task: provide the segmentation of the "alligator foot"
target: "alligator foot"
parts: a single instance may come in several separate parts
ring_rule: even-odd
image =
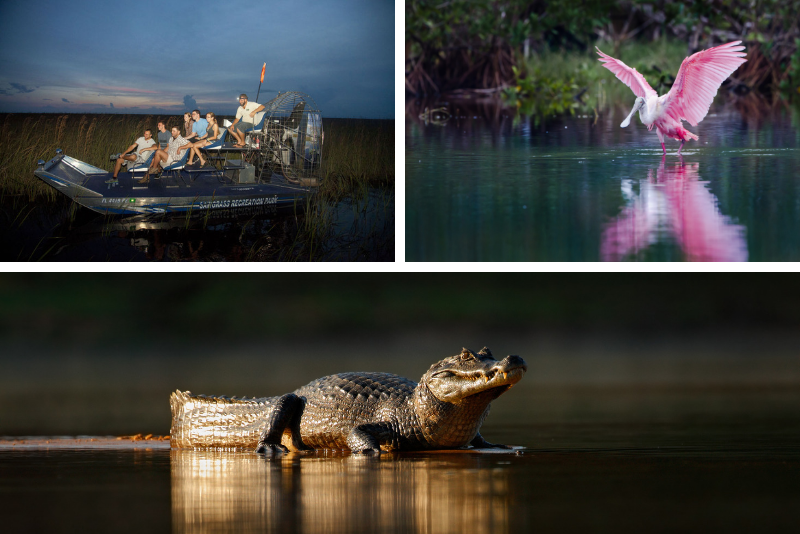
[[[273,444],[260,442],[256,448],[255,452],[259,454],[264,454],[267,456],[278,456],[282,454],[288,453],[288,449],[284,446],[280,444]]]
[[[382,452],[381,449],[366,448],[366,449],[352,451],[352,454],[356,455],[373,456],[380,456]]]
[[[479,434],[469,443],[475,448],[490,448],[511,449],[512,447],[505,445],[501,444],[497,444],[491,443],[487,441]]]
[[[347,440],[348,447],[354,454],[375,455],[380,455],[381,451],[380,447],[381,443],[392,443],[394,439],[394,433],[391,424],[384,422],[378,423],[366,423],[353,428],[348,435]]]

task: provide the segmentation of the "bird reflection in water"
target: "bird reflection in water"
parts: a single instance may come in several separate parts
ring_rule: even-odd
[[[172,449],[171,454],[172,507],[173,532],[213,531],[218,532],[446,532],[502,533],[509,531],[509,483],[507,469],[498,468],[495,455],[491,462],[478,456],[467,454],[383,455],[379,458],[337,453],[310,455],[289,454],[279,458],[267,459],[254,453],[237,453]]]
[[[639,183],[640,188],[638,194],[634,192],[632,180],[622,180],[622,191],[629,203],[617,217],[605,226],[602,236],[601,257],[602,261],[617,261],[636,256],[658,242],[668,238],[675,239],[688,261],[747,261],[748,257],[744,226],[736,224],[727,216],[719,212],[717,199],[707,187],[707,182],[700,181],[698,176],[699,162],[685,164],[681,157],[680,162],[667,167],[663,158],[653,178],[653,169],[648,170],[648,179]]]

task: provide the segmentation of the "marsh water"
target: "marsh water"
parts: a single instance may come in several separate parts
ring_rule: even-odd
[[[183,215],[161,216],[107,217],[62,200],[51,204],[12,205],[11,201],[0,207],[0,259],[7,261],[236,261],[311,260],[334,261],[394,261],[394,190],[371,188],[362,194],[337,201],[319,202],[310,209],[289,209],[277,212],[267,208],[215,210],[189,218]]]
[[[697,127],[686,126],[699,136],[699,141],[688,143],[677,157],[678,141],[667,140],[667,154],[664,158],[655,130],[649,133],[636,116],[627,128],[619,128],[629,110],[620,105],[600,115],[578,115],[535,121],[492,106],[474,107],[451,105],[452,119],[437,124],[420,120],[413,105],[406,117],[406,258],[410,261],[795,261],[800,259],[800,120],[797,112],[783,109],[762,115],[738,110],[734,105],[715,102],[708,115]]]

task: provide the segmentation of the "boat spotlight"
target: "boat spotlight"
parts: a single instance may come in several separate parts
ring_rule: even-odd
[[[41,159],[40,158],[37,162],[38,165],[40,169],[43,169],[44,165],[45,165],[45,161]]]
[[[62,149],[58,148],[56,150],[56,154],[59,155],[63,153]]]

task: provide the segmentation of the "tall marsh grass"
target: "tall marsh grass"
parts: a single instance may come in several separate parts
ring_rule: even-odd
[[[330,119],[324,121],[324,136],[322,169],[323,177],[322,193],[334,196],[351,193],[355,190],[370,186],[389,185],[394,184],[394,121],[389,120]]]
[[[5,198],[12,196],[31,202],[52,201],[58,199],[58,192],[34,176],[33,172],[39,159],[47,161],[53,157],[57,148],[61,148],[65,154],[106,170],[113,169],[113,162],[108,159],[111,154],[124,151],[148,128],[157,133],[156,125],[159,120],[165,120],[168,130],[173,124],[183,128],[183,118],[151,115],[0,114],[0,195]],[[355,194],[368,187],[394,185],[394,120],[324,119],[325,142],[323,146],[323,182],[321,194],[335,198]]]

